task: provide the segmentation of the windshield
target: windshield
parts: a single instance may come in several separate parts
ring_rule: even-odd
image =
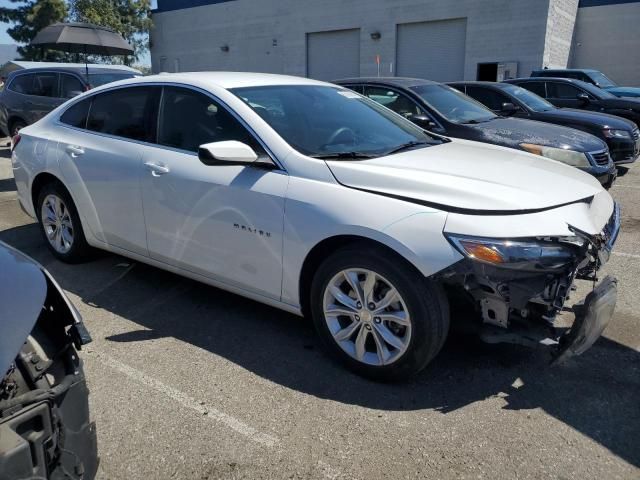
[[[555,106],[543,98],[528,90],[518,86],[505,84],[502,89],[516,98],[530,109],[537,112],[549,111],[555,109]]]
[[[457,124],[474,123],[479,123],[491,120],[498,117],[493,112],[477,101],[465,95],[457,90],[446,85],[436,84],[410,87],[416,93],[432,108],[449,121]]]
[[[614,87],[618,85],[607,77],[607,76],[600,72],[588,72],[589,77],[600,87],[604,88]]]
[[[128,79],[136,77],[137,75],[133,73],[89,73],[89,85],[93,88],[112,82],[120,80]]]
[[[363,158],[384,155],[403,147],[412,148],[443,142],[437,138],[432,137],[412,123],[373,101],[344,88],[318,85],[281,85],[230,89],[233,93],[244,101],[257,113],[286,141],[293,147],[305,155],[319,157],[338,157],[342,155],[349,159]]]

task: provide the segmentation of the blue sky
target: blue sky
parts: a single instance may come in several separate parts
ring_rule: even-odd
[[[10,24],[4,24],[0,23],[0,44],[6,44],[15,43],[13,39],[6,33],[7,28],[11,26]],[[0,0],[0,7],[9,7],[17,5],[8,0]],[[148,54],[138,63],[145,65],[150,65],[150,60]],[[152,8],[156,8],[157,0],[152,0]]]

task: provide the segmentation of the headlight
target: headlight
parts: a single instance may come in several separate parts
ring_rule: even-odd
[[[519,145],[525,150],[530,153],[543,156],[575,167],[589,167],[590,165],[588,158],[584,153],[576,151],[533,144],[524,143]]]
[[[624,130],[608,129],[604,129],[603,132],[604,136],[608,138],[617,138],[630,139],[632,138],[631,133],[631,132]]]
[[[493,265],[498,267],[532,271],[559,269],[571,264],[576,258],[575,248],[558,243],[529,240],[522,241],[505,239],[495,239],[465,236],[461,235],[444,234],[460,253],[466,257],[476,261]],[[580,240],[570,241],[563,239],[567,243],[580,245]]]

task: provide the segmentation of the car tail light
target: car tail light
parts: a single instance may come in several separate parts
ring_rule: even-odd
[[[13,138],[12,136],[11,147],[11,152],[13,152],[17,146],[21,139],[21,135],[20,134],[16,134]]]

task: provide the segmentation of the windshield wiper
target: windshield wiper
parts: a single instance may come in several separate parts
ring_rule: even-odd
[[[490,121],[498,117],[489,117],[491,118],[486,118],[478,120],[476,119],[472,119],[461,123],[464,124],[476,124],[485,123]]]
[[[350,160],[357,159],[370,159],[376,156],[366,154],[359,152],[351,151],[353,152],[343,152],[331,153],[325,154],[311,155],[312,158],[321,159],[346,159]]]
[[[389,155],[413,148],[415,147],[429,145],[433,145],[432,143],[419,141],[411,141],[397,147],[385,153],[385,155]]]

